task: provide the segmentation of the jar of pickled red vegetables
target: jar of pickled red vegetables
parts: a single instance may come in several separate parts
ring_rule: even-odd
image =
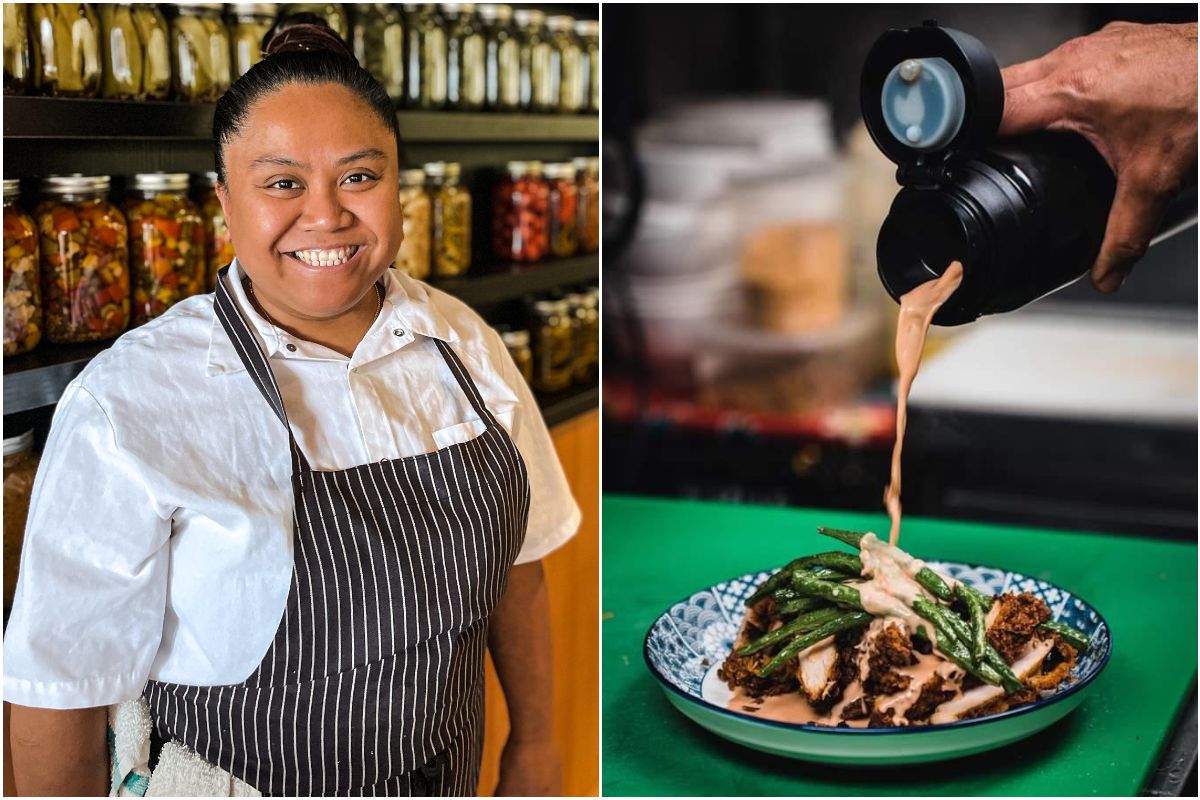
[[[206,284],[209,292],[215,290],[219,270],[232,262],[235,255],[232,242],[222,207],[215,191],[217,176],[216,172],[208,172],[197,179],[198,191],[195,199],[204,227],[204,250],[207,264],[206,271]]]
[[[540,299],[531,304],[530,328],[535,369],[532,384],[537,391],[548,392],[561,391],[571,385],[573,374],[573,332],[568,303],[560,299]]]
[[[3,553],[4,565],[4,594],[3,599],[5,616],[10,611],[15,591],[24,533],[32,491],[39,460],[33,450],[34,437],[33,431],[29,430],[17,436],[3,438],[3,480],[4,484],[3,503],[4,533]]]
[[[474,16],[475,5],[470,3],[442,3],[441,8],[447,27],[447,103],[449,108],[456,110],[480,110],[484,105],[486,84],[484,36]]]
[[[513,329],[507,326],[501,326],[497,328],[506,347],[518,370],[527,384],[532,384],[534,368],[532,350],[530,344],[530,334],[528,330],[520,329]]]
[[[390,98],[395,102],[403,101],[405,88],[404,42],[406,27],[403,15],[395,5],[384,3],[362,3],[354,5],[354,17],[352,25],[352,49],[361,66],[368,70],[385,88]]]
[[[597,380],[599,365],[599,329],[598,290],[586,290],[567,296],[572,305],[573,323],[573,373],[575,381],[579,383],[587,383]]]
[[[599,159],[594,157],[574,158],[572,162],[576,169],[578,193],[578,229],[579,251],[584,253],[597,252],[600,246],[600,202]]]
[[[102,72],[101,97],[117,99],[166,99],[170,90],[170,65],[167,44],[168,32],[165,19],[155,6],[148,4],[111,3],[100,5],[99,13],[102,42]]]
[[[552,73],[553,48],[544,25],[546,18],[544,12],[534,9],[519,9],[514,14],[519,32],[520,93],[522,109],[542,112],[555,110],[558,103],[558,88],[557,79]]]
[[[311,13],[321,18],[345,43],[349,44],[351,40],[351,31],[347,12],[343,4],[335,3],[291,3],[284,6],[282,17],[286,18],[301,13]]]
[[[35,3],[30,5],[30,26],[32,37],[33,86],[39,93],[63,97],[95,97],[99,92],[102,74],[99,24],[91,5],[87,3]]]
[[[512,20],[513,12],[511,6],[503,4],[481,4],[478,8],[478,14],[481,20],[485,42],[485,107],[491,110],[510,112],[520,109],[520,45]]]
[[[549,252],[556,257],[566,257],[576,254],[578,247],[578,191],[574,166],[569,163],[551,163],[545,165],[545,172],[549,193],[548,199],[549,245]]]
[[[214,102],[231,86],[231,47],[228,31],[221,17],[222,3],[194,3],[179,5],[170,25],[173,84],[176,98],[183,101],[205,103]]]
[[[277,4],[271,3],[253,4],[238,4],[229,5],[229,28],[232,47],[232,76],[235,81],[262,59],[262,48],[263,40],[274,24],[277,13]]]
[[[584,92],[584,106],[582,110],[598,114],[600,106],[600,55],[599,42],[600,26],[598,20],[578,20],[575,24],[575,33],[579,40],[583,51],[582,69],[583,75],[582,84]]]
[[[552,50],[550,71],[551,79],[557,89],[553,110],[565,113],[577,113],[584,109],[586,92],[583,64],[584,55],[581,43],[574,33],[575,20],[571,16],[555,15],[546,18],[545,26],[549,33]]]
[[[47,199],[39,205],[34,216],[38,224],[46,338],[54,344],[102,340],[118,336],[128,327],[130,315],[127,227],[123,214],[107,200],[110,183],[109,176],[49,176],[43,180],[42,189]]]
[[[126,202],[124,208],[130,233],[130,263],[133,285],[133,324],[142,324],[161,315],[174,304],[192,295],[204,292],[208,285],[204,226],[198,208],[186,197],[189,181],[187,173],[144,173],[134,176],[132,195]]]
[[[424,280],[429,276],[431,268],[431,223],[432,201],[425,189],[425,172],[420,169],[402,170],[400,178],[400,201],[402,209],[404,239],[396,256],[396,269],[414,278]]]
[[[505,176],[494,186],[492,201],[492,253],[498,260],[525,263],[536,262],[544,258],[549,248],[549,189],[542,175],[542,163],[535,161],[512,161],[507,164]]]
[[[19,3],[3,3],[3,67],[4,73],[3,94],[8,95],[21,95],[27,93],[30,87],[31,56],[28,20],[28,5]]]
[[[43,321],[39,273],[38,234],[32,217],[18,206],[19,180],[6,178],[3,182],[3,204],[4,356],[12,356],[31,351],[41,340]]]
[[[432,224],[432,274],[439,277],[450,277],[464,274],[471,265],[471,221],[472,205],[469,190],[460,184],[461,165],[454,162],[435,162],[424,165],[426,174],[435,180],[435,186],[430,189],[432,204],[431,214]]]

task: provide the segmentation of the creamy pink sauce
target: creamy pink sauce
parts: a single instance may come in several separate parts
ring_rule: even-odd
[[[895,442],[892,457],[890,482],[885,491],[884,501],[891,521],[889,542],[893,547],[898,544],[901,516],[900,494],[901,490],[901,454],[906,425],[907,400],[918,369],[928,330],[937,311],[961,284],[963,270],[960,262],[954,260],[941,276],[918,286],[902,296],[898,320],[895,347],[899,378]]]

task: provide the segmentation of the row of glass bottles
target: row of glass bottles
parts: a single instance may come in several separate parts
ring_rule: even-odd
[[[315,13],[348,42],[360,63],[381,81],[396,104],[419,109],[491,110],[577,113],[599,111],[599,22],[527,9],[515,11],[503,4],[404,4],[402,10],[391,3],[353,4],[353,14],[342,4],[283,4],[282,14]],[[261,58],[261,42],[280,12],[279,4],[182,3],[171,6],[119,3],[4,3],[4,93],[123,99],[174,99],[192,102],[212,102]]]

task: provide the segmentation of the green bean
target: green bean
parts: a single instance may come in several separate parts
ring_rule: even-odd
[[[746,606],[751,606],[781,586],[785,585],[791,576],[801,571],[812,568],[823,568],[825,576],[831,571],[841,574],[856,576],[861,575],[862,565],[858,557],[834,551],[803,557],[794,560],[763,582],[745,602]]]
[[[797,573],[792,580],[793,587],[803,595],[822,598],[846,606],[856,609],[862,609],[860,594],[856,589],[836,583],[808,577],[803,573]]]
[[[934,624],[939,634],[939,649],[946,652],[940,639],[947,638],[960,646],[975,669],[971,672],[989,683],[1002,686],[1009,692],[1017,691],[1022,684],[1001,656],[989,645],[985,647],[984,659],[980,660],[970,659],[969,644],[971,640],[971,635],[967,625],[950,610],[932,602],[918,598],[913,604],[914,611]],[[986,680],[985,673],[994,676],[995,680]]]
[[[817,531],[818,533],[838,540],[857,549],[861,548],[861,538],[865,536],[865,532],[857,532],[818,526]]]
[[[1081,654],[1087,651],[1090,646],[1090,641],[1088,636],[1070,626],[1060,622],[1054,621],[1047,621],[1040,624],[1039,627],[1048,631],[1058,634]]]
[[[789,638],[795,634],[809,631],[845,614],[843,609],[829,607],[810,612],[802,615],[773,631],[767,633],[740,649],[737,654],[744,656],[752,654]]]
[[[870,621],[872,615],[859,611],[854,611],[842,615],[809,632],[798,637],[790,642],[769,662],[759,671],[759,675],[764,677],[770,674],[806,648],[841,631],[865,625]]]
[[[825,605],[825,601],[819,598],[809,597],[798,597],[779,603],[779,614],[787,616],[815,610]]]
[[[968,591],[964,584],[960,583],[956,587],[956,594],[966,607],[970,617],[970,651],[973,659],[978,662],[984,659],[988,644],[986,627],[985,612],[982,605],[976,597]]]

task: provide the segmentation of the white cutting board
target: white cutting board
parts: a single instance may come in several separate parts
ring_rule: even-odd
[[[911,407],[1085,419],[1197,424],[1197,333],[1195,320],[1164,320],[1046,312],[1027,310],[983,319],[963,327],[957,337],[923,362],[910,396]]]

